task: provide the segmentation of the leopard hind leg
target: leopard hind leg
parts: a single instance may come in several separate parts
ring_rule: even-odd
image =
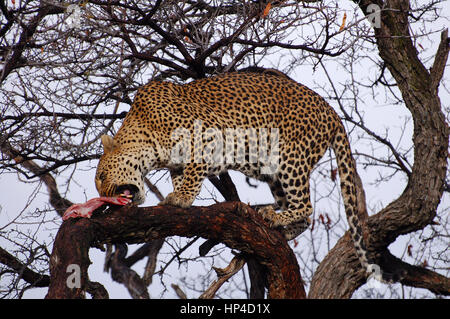
[[[309,217],[312,212],[312,206],[309,200],[309,179],[307,178],[305,183],[300,187],[301,183],[296,181],[292,182],[287,180],[286,175],[281,172],[278,176],[279,178],[272,180],[268,182],[269,186],[276,201],[282,212],[276,213],[272,206],[266,206],[259,210],[260,214],[270,223],[272,227],[280,227],[287,240],[292,240],[305,231],[311,223]]]

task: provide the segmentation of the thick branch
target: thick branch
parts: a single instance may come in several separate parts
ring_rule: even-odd
[[[253,258],[247,257],[246,260],[251,284],[250,291],[250,296],[249,294],[250,299],[263,299],[265,295],[265,287],[267,286],[266,279],[266,269],[259,263]]]
[[[110,259],[111,276],[114,281],[124,284],[128,290],[133,299],[150,299],[147,289],[146,285],[142,278],[133,270],[126,264],[127,245],[123,244],[115,244],[116,250]]]
[[[435,75],[429,73],[419,59],[411,38],[408,20],[409,2],[402,0],[392,0],[388,2],[389,10],[381,12],[381,26],[374,29],[380,56],[395,79],[406,106],[412,114],[414,125],[413,143],[414,147],[414,162],[407,186],[399,197],[375,215],[367,219],[366,247],[376,256],[386,256],[387,248],[398,236],[422,229],[433,221],[444,190],[447,165],[449,131],[441,107],[441,103],[433,79],[439,78],[439,72],[435,68]],[[340,239],[317,269],[311,285],[310,297],[333,298],[348,298],[365,280],[365,274],[356,267],[356,256],[353,251],[348,235]],[[377,261],[385,270],[404,274],[405,266],[388,258],[388,263],[379,257]],[[423,282],[419,284],[419,280],[430,280],[431,276],[416,276],[414,280],[407,280],[403,274],[399,280],[406,284],[423,287],[434,284],[435,278],[429,283]],[[358,3],[364,13],[372,1],[363,0]],[[441,65],[443,58],[436,57],[435,63]],[[446,41],[442,40],[438,53],[446,50],[441,48]],[[442,291],[433,286],[432,291]]]
[[[396,271],[402,273],[402,277],[399,282],[405,285],[414,287],[427,289],[436,294],[448,296],[450,295],[450,279],[440,274],[422,267],[411,265],[402,261],[388,252],[387,252],[381,257],[382,262],[380,266],[387,271]]]
[[[15,257],[2,248],[0,246],[0,263],[5,265],[10,268],[19,275],[21,279],[22,279],[34,287],[48,287],[50,282],[50,277],[47,275],[39,274],[28,268],[21,262]]]
[[[314,275],[308,298],[321,298],[325,299],[336,298],[350,298],[355,290],[366,281],[364,270],[358,267],[359,262],[354,252],[353,243],[348,232],[347,232],[330,251],[326,257],[320,264]],[[403,284],[408,286],[428,289],[434,293],[449,296],[450,294],[450,279],[433,271],[417,266],[410,265],[404,262],[392,255],[386,250],[379,253],[378,263],[383,271],[402,274],[398,281]]]
[[[89,247],[107,243],[138,243],[174,235],[186,237],[198,236],[223,242],[231,248],[253,256],[257,260],[266,267],[269,294],[269,298],[305,298],[305,293],[298,266],[295,256],[281,233],[275,230],[270,229],[258,214],[247,205],[237,202],[227,202],[205,207],[193,207],[186,209],[167,206],[146,207],[142,208],[126,206],[116,211],[110,211],[106,214],[101,214],[90,219],[75,219],[64,221],[56,237],[50,263],[51,282],[47,298],[82,298],[86,289],[86,284],[88,280],[87,269],[90,263],[88,253]],[[65,271],[70,264],[76,264],[80,266],[81,272],[81,283],[79,288],[69,288],[66,283],[67,277],[71,274]]]
[[[442,196],[447,166],[447,151],[449,134],[448,127],[441,109],[441,103],[436,91],[432,86],[432,77],[419,59],[411,38],[408,21],[409,1],[391,0],[389,4],[391,10],[383,11],[380,28],[374,29],[381,58],[385,61],[387,67],[395,79],[402,94],[406,106],[411,113],[414,121],[414,132],[413,136],[414,150],[414,164],[410,174],[408,184],[402,195],[379,213],[379,217],[369,226],[379,231],[377,239],[371,242],[369,246],[384,248],[400,235],[421,229],[430,223],[433,219]],[[361,1],[360,6],[363,11],[370,1]]]
[[[450,39],[448,36],[448,29],[445,29],[441,34],[441,41],[436,54],[433,65],[430,71],[430,75],[432,80],[431,86],[437,91],[445,69],[449,53],[450,47]]]
[[[313,277],[309,291],[308,298],[315,299],[325,299],[350,298],[355,290],[364,283],[365,279],[364,269],[361,268],[360,263],[354,251],[354,246],[348,231],[329,252],[323,261],[319,265]]]

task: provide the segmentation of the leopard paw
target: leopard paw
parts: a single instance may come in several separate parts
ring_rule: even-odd
[[[185,194],[177,192],[173,192],[169,194],[168,194],[166,198],[158,204],[161,205],[169,205],[183,208],[187,208],[191,206],[193,201],[193,198]]]
[[[279,226],[278,215],[275,211],[272,206],[268,205],[270,206],[266,206],[259,209],[258,212],[263,218],[264,220],[268,222],[271,228],[273,228]]]
[[[289,224],[284,227],[283,232],[284,235],[287,240],[291,240],[295,238],[301,234],[308,229],[308,228],[311,224],[311,221],[309,217],[306,217],[306,218],[300,221]]]

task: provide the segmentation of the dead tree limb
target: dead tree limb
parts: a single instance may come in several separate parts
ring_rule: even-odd
[[[19,274],[20,278],[22,279],[34,287],[49,287],[50,279],[48,275],[40,274],[30,269],[24,264],[14,256],[7,252],[7,251],[0,247],[0,264],[4,264],[18,274]]]
[[[242,269],[246,262],[244,257],[241,255],[239,255],[234,257],[228,266],[222,269],[220,268],[213,267],[216,273],[218,278],[211,285],[198,299],[213,299],[216,293],[225,282]]]
[[[133,299],[149,299],[150,297],[148,292],[146,283],[144,281],[136,272],[126,265],[125,258],[128,250],[127,245],[123,244],[118,244],[114,246],[116,247],[115,251],[111,258],[110,264],[111,272],[111,276],[114,281],[124,284],[129,292]]]
[[[145,207],[126,206],[116,211],[109,210],[107,214],[97,214],[90,219],[74,219],[65,221],[61,226],[56,237],[50,261],[50,286],[46,298],[83,298],[89,281],[87,272],[90,261],[88,255],[90,247],[102,245],[108,243],[139,243],[174,235],[186,237],[200,236],[206,238],[219,241],[231,248],[252,256],[267,269],[268,298],[305,298],[305,292],[298,265],[295,256],[281,233],[275,230],[270,229],[260,216],[251,208],[241,202],[225,202],[206,207],[193,207],[186,209],[167,206]],[[75,287],[67,284],[69,276],[73,274],[67,271],[69,265],[79,265],[80,274],[79,285]]]

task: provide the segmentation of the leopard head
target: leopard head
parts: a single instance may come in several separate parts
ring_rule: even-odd
[[[100,159],[97,169],[95,178],[95,182],[98,193],[102,196],[111,197],[125,195],[131,197],[132,201],[137,204],[142,204],[145,200],[144,178],[146,174],[144,166],[145,162],[143,159],[138,146],[131,145],[126,147],[117,143],[111,136],[103,135],[101,138],[104,152]]]

